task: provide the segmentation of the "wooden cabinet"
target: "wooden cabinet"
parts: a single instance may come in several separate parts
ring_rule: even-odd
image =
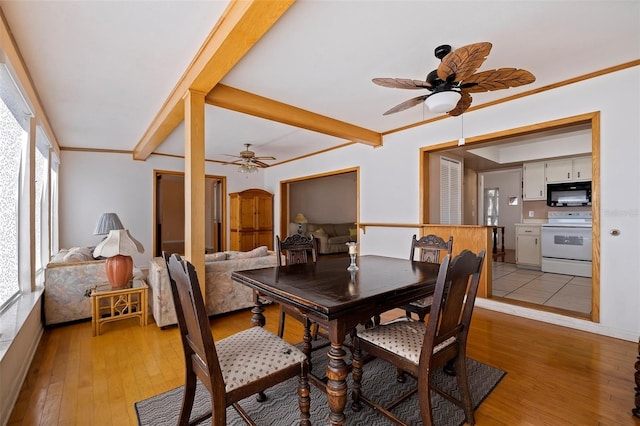
[[[591,156],[586,157],[581,157],[548,161],[546,164],[546,179],[547,183],[554,183],[580,181],[587,181],[592,179],[592,173]]]
[[[533,267],[539,268],[541,265],[541,243],[540,239],[541,229],[541,225],[533,224],[516,224],[516,263],[518,266]]]
[[[545,163],[546,162],[534,162],[532,163],[525,163],[523,166],[523,201],[540,200],[546,200]]]
[[[230,194],[230,246],[231,250],[248,251],[260,246],[265,245],[271,250],[273,249],[273,194],[260,189],[249,189],[247,190]]]

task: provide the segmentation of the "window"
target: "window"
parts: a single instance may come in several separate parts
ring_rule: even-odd
[[[461,174],[462,170],[460,161],[450,159],[442,156],[440,159],[440,224],[461,224],[461,189],[462,178]]]
[[[22,155],[25,149],[27,140],[27,133],[17,121],[4,100],[0,97],[0,227],[1,231],[0,236],[0,274],[0,311],[20,291],[18,254],[19,246],[19,224],[18,220],[19,214],[20,178]]]
[[[484,205],[486,209],[485,216],[485,225],[490,226],[498,226],[499,208],[499,188],[486,188],[484,196]]]
[[[52,246],[56,244],[53,237],[57,240],[57,230],[52,213],[57,210],[57,158],[53,154],[50,143],[43,128],[32,125],[35,121],[27,102],[20,91],[8,67],[0,63],[0,230],[0,296],[0,313],[23,293],[31,292],[33,285],[41,285],[44,279],[44,268],[50,256]]]

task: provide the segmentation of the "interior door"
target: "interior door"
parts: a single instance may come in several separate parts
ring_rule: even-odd
[[[179,172],[157,172],[155,180],[156,203],[154,256],[159,256],[163,251],[184,254],[185,250],[184,244],[185,220],[185,211],[184,174]],[[205,230],[205,243],[206,253],[223,251],[226,245],[225,238],[225,210],[226,182],[224,177],[214,176],[205,176]]]

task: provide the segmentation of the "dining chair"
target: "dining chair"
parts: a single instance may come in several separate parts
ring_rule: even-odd
[[[362,395],[363,361],[362,352],[387,361],[417,378],[417,391],[421,417],[423,425],[432,425],[433,421],[430,391],[433,390],[451,402],[463,408],[466,420],[470,425],[474,424],[473,408],[468,383],[466,364],[466,347],[468,333],[485,256],[485,249],[477,255],[470,251],[464,250],[450,261],[450,254],[445,257],[440,266],[431,311],[427,323],[413,320],[403,317],[394,321],[359,331],[353,335],[352,370],[353,381],[352,396],[352,407],[355,412],[362,408],[361,401],[370,405],[387,417],[400,424],[406,424],[390,411],[391,406],[383,407]],[[451,361],[454,361],[459,398],[436,387],[432,380],[433,371]],[[415,388],[393,401],[393,406],[415,393]]]
[[[417,239],[415,233],[412,238],[411,249],[409,260],[415,261],[418,253],[418,261],[434,263],[440,263],[442,257],[452,254],[453,239],[452,235],[447,242],[442,238],[434,234],[430,234]],[[405,311],[407,318],[411,318],[412,313],[417,314],[419,320],[423,322],[427,314],[429,314],[433,300],[433,296],[428,296],[412,302],[402,307]]]
[[[194,265],[176,255],[164,255],[167,266],[185,358],[186,376],[183,396],[178,425],[196,424],[211,416],[211,425],[220,426],[226,425],[226,408],[232,405],[244,421],[251,425],[256,425],[237,402],[257,393],[264,397],[263,390],[294,377],[298,377],[297,393],[300,410],[300,425],[310,425],[310,394],[307,357],[304,353],[267,330],[258,326],[239,332],[217,342],[214,341]],[[190,422],[198,378],[210,393],[212,411]]]
[[[276,249],[278,266],[282,266],[282,258],[284,255],[285,261],[285,265],[313,262],[317,262],[318,242],[313,236],[309,237],[299,234],[294,234],[282,240],[276,235]],[[318,331],[318,325],[314,323],[312,324],[304,317],[295,310],[280,305],[280,311],[278,331],[278,336],[282,338],[284,334],[285,321],[287,314],[295,318],[307,327],[311,327],[310,333],[313,340],[316,340]]]

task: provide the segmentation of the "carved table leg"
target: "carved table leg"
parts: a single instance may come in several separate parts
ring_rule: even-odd
[[[257,293],[254,291],[254,306],[251,311],[253,313],[251,321],[252,326],[259,326],[264,327],[266,320],[263,314],[264,310],[265,310],[263,305]]]
[[[312,363],[311,359],[312,345],[311,343],[312,339],[310,328],[311,328],[311,321],[305,317],[304,331],[303,338],[303,344],[302,351],[307,357],[309,367],[309,371],[312,371]]]
[[[634,374],[636,387],[635,388],[635,407],[632,411],[634,416],[640,418],[640,341],[639,339],[638,350],[638,355],[637,359],[635,363],[635,370],[636,370]]]
[[[348,368],[345,359],[346,353],[343,349],[342,343],[335,344],[332,338],[331,348],[328,353],[329,361],[327,368],[327,373],[328,382],[326,387],[330,412],[329,420],[331,425],[343,425],[345,422],[344,409],[346,405],[347,388],[346,379],[348,372]]]

